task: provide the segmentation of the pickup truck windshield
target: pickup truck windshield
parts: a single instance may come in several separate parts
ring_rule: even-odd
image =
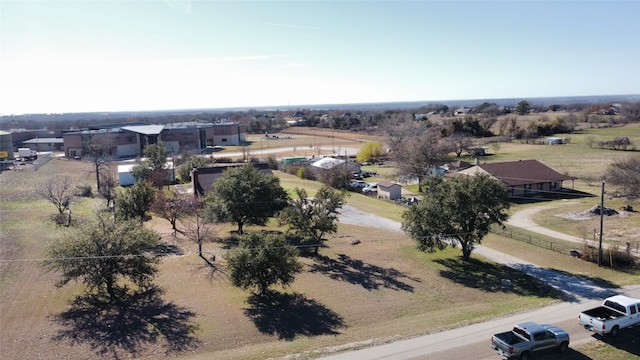
[[[525,330],[516,327],[516,328],[513,329],[514,334],[515,333],[524,339],[528,340],[532,340],[530,338],[530,336]]]
[[[624,314],[626,314],[626,308],[622,305],[616,302],[608,300],[606,300],[604,304],[605,306],[620,312]]]

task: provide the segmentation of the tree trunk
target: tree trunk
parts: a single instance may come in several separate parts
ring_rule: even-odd
[[[110,304],[114,304],[117,300],[116,298],[114,286],[113,281],[112,279],[108,279],[106,284],[107,290],[107,292],[109,296],[109,302]]]
[[[462,250],[463,254],[463,259],[464,261],[468,261],[470,260],[471,250],[471,244],[464,242],[462,242],[461,245]]]

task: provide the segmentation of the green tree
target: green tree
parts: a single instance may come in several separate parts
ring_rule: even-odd
[[[516,112],[521,115],[524,115],[529,113],[531,107],[529,102],[524,100],[518,103],[516,107]]]
[[[191,170],[194,168],[203,168],[208,166],[212,162],[206,158],[190,155],[185,158],[181,160],[181,164],[177,167],[176,172],[177,177],[181,183],[187,183],[191,181]]]
[[[426,189],[423,201],[409,208],[403,215],[402,229],[411,237],[418,242],[418,248],[423,251],[433,252],[437,249],[443,249],[448,245],[461,247],[464,260],[468,260],[475,244],[480,244],[482,240],[488,233],[492,224],[502,224],[508,217],[506,211],[510,205],[508,201],[508,192],[502,183],[486,175],[481,174],[474,176],[458,176],[451,178],[436,176],[430,177],[425,184]]]
[[[636,199],[640,197],[640,155],[631,155],[627,157],[616,161],[610,165],[608,167],[606,171],[606,179],[612,184],[617,186],[623,195],[630,199]]]
[[[87,292],[108,296],[110,304],[117,302],[121,295],[125,297],[131,283],[141,289],[149,287],[157,271],[156,266],[158,259],[153,253],[159,241],[159,236],[136,221],[117,221],[107,214],[102,214],[81,226],[76,234],[54,242],[47,250],[46,268],[61,272],[61,279],[56,286],[63,286],[69,282],[79,280],[87,286]]]
[[[279,217],[280,225],[288,225],[290,231],[301,238],[304,243],[315,245],[315,252],[318,253],[319,244],[325,242],[324,235],[337,232],[337,222],[340,209],[345,202],[346,192],[334,190],[327,186],[323,186],[316,194],[313,199],[309,199],[305,190],[298,188],[295,189],[298,199],[292,200],[289,206],[282,210]]]
[[[297,260],[298,250],[294,247],[289,245],[282,234],[264,234],[252,232],[241,237],[238,247],[231,250],[225,255],[229,279],[233,285],[246,290],[250,290],[255,294],[263,294],[273,285],[279,284],[286,287],[293,283],[296,274],[302,271],[302,264]]]
[[[155,198],[156,191],[146,182],[136,182],[135,184],[124,189],[116,199],[115,204],[115,217],[121,220],[132,219],[138,219],[141,223],[147,218],[147,212],[150,208]]]
[[[168,151],[161,141],[156,144],[147,145],[144,149],[143,152],[145,159],[140,164],[133,167],[131,171],[134,178],[138,181],[149,180],[157,187],[161,187],[167,178],[167,173],[166,164],[168,155]]]
[[[267,223],[268,219],[286,206],[289,198],[286,192],[281,186],[278,178],[274,175],[261,173],[256,167],[249,163],[242,166],[227,169],[219,179],[213,184],[214,189],[205,196],[206,218],[212,221],[230,221],[238,226],[238,233],[242,235],[244,225],[254,225],[263,226]]]
[[[356,159],[360,162],[369,162],[373,160],[377,159],[384,155],[384,151],[383,144],[377,141],[368,141],[362,146],[356,155]]]

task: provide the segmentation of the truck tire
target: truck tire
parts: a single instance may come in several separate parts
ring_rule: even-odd
[[[617,325],[615,326],[614,326],[608,334],[611,337],[616,337],[618,333],[619,329],[619,326]]]
[[[562,342],[558,347],[558,351],[561,353],[563,353],[567,351],[569,346],[569,343],[567,342]]]
[[[524,351],[526,352],[522,352],[518,358],[520,360],[528,360],[530,359],[530,355],[528,351]]]

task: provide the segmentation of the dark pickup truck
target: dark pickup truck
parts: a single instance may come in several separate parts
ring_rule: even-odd
[[[568,350],[570,339],[567,332],[555,326],[546,324],[539,324],[532,322],[525,322],[527,323],[518,324],[510,331],[492,335],[490,347],[504,357],[510,359],[528,360],[533,352],[554,348],[563,353]]]

